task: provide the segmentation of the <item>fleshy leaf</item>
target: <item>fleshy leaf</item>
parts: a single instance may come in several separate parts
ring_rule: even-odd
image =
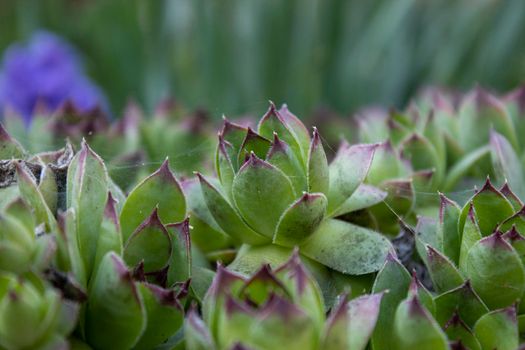
[[[235,174],[235,170],[231,159],[229,155],[232,151],[227,149],[233,147],[224,141],[221,135],[219,135],[219,142],[217,151],[216,168],[218,176],[220,180],[221,184],[225,191],[228,197],[231,199],[231,189],[233,181]]]
[[[481,350],[481,346],[479,342],[475,336],[470,328],[463,322],[458,314],[456,312],[449,321],[448,321],[444,327],[444,329],[449,339],[460,342],[470,350]]]
[[[302,149],[304,158],[307,156],[310,143],[310,136],[308,130],[298,117],[289,111],[287,104],[283,104],[279,110],[279,113],[282,119],[287,126],[289,130],[293,133],[295,137]]]
[[[460,209],[457,204],[446,197],[442,194],[440,194],[440,198],[441,202],[439,216],[439,233],[442,237],[443,243],[443,252],[454,264],[458,264],[459,260],[461,243],[461,233],[458,229],[458,222],[460,214]]]
[[[57,225],[55,218],[47,205],[44,198],[38,188],[36,182],[36,180],[30,171],[21,163],[15,163],[18,177],[18,186],[22,197],[33,209],[36,222],[37,225],[44,223],[47,231],[50,232],[56,231]]]
[[[489,133],[492,128],[506,137],[514,147],[518,146],[517,139],[511,118],[503,103],[498,98],[479,88],[477,88],[465,98],[459,110],[459,114],[458,118],[460,135],[458,140],[462,146],[467,151],[471,151],[483,145],[489,138]]]
[[[466,281],[463,285],[439,295],[435,298],[436,312],[435,316],[440,325],[444,326],[449,319],[457,312],[461,318],[469,327],[473,327],[476,321],[483,315],[488,312],[488,308],[479,297],[472,288],[469,281]]]
[[[486,304],[492,309],[506,307],[516,302],[523,294],[525,290],[525,270],[517,253],[510,244],[505,241],[499,231],[477,242],[469,251],[466,263],[466,275],[471,280],[473,288]]]
[[[465,222],[462,229],[463,231],[462,235],[460,251],[459,268],[463,273],[466,273],[466,263],[469,251],[472,246],[482,238],[481,233],[476,220],[473,207],[473,203],[471,202],[466,205],[468,209]],[[461,226],[457,229],[461,230]]]
[[[266,161],[281,170],[291,181],[296,193],[300,193],[306,190],[307,187],[306,182],[307,180],[304,171],[300,162],[287,144],[281,141],[275,132],[272,145],[266,157]]]
[[[300,246],[301,252],[304,255],[342,273],[354,275],[360,275],[378,271],[382,266],[389,251],[393,249],[388,239],[374,231],[335,219],[324,220],[324,221],[305,243]]]
[[[288,144],[299,161],[304,165],[305,163],[305,158],[306,154],[304,154],[298,139],[297,138],[295,132],[292,132],[275,106],[271,101],[270,103],[270,107],[258,124],[258,130],[261,135],[269,139],[273,138],[273,132],[277,133],[280,138]]]
[[[384,201],[387,197],[388,193],[376,187],[362,183],[355,191],[337,210],[332,216],[338,216],[363,209],[369,208]]]
[[[204,178],[201,174],[197,173],[198,178],[200,182],[202,192],[208,208],[215,220],[222,230],[238,242],[245,242],[249,244],[261,244],[269,241],[270,239],[256,232],[248,226],[230,204],[223,196],[209,181]]]
[[[446,335],[440,328],[436,321],[432,317],[428,311],[423,307],[416,294],[401,302],[396,310],[394,322],[394,340],[398,349],[411,350],[445,350],[449,349]]]
[[[433,184],[440,183],[443,173],[444,167],[434,146],[429,141],[429,140],[418,134],[414,134],[404,141],[401,146],[401,155],[410,161],[414,171],[418,172],[419,171],[433,170],[434,174],[432,181]]]
[[[148,217],[155,207],[158,207],[158,215],[163,224],[182,221],[185,217],[186,211],[185,197],[178,182],[172,173],[169,168],[168,160],[166,159],[159,169],[140,183],[132,190],[124,204],[120,217],[123,239],[124,243],[143,221]]]
[[[271,145],[271,141],[267,138],[263,137],[255,132],[250,128],[248,128],[245,138],[241,147],[239,151],[238,158],[238,163],[240,168],[246,161],[252,152],[259,158],[264,159],[270,149]]]
[[[211,335],[206,325],[202,319],[198,315],[195,307],[192,307],[188,313],[185,319],[184,325],[185,335],[185,346],[187,350],[214,350],[216,349]]]
[[[238,164],[238,155],[247,132],[247,129],[241,126],[231,122],[223,117],[223,126],[219,134],[221,135],[218,137],[228,143],[232,147],[227,147],[226,150],[230,159],[235,170],[238,170],[240,164]]]
[[[167,279],[167,285],[170,286],[176,282],[186,280],[191,277],[191,268],[192,264],[191,253],[191,244],[189,220],[188,218],[179,223],[176,223],[165,225],[171,239],[173,249],[172,250],[169,262],[169,267]]]
[[[393,326],[396,310],[400,302],[405,299],[408,291],[411,280],[410,275],[400,261],[392,255],[389,255],[381,270],[377,274],[372,290],[373,293],[379,293],[385,291],[389,291],[383,295],[379,316],[371,341],[373,348],[377,350],[386,350],[391,349],[394,330]]]
[[[328,194],[330,181],[329,176],[329,170],[327,158],[318,132],[316,128],[314,128],[313,135],[310,146],[308,156],[307,172],[308,192],[318,192]]]
[[[451,261],[445,256],[427,244],[426,248],[427,250],[427,260],[426,258],[427,265],[433,284],[434,289],[438,292],[442,293],[460,286],[464,283],[464,280],[460,273]]]
[[[343,144],[329,167],[330,172],[329,179],[328,210],[328,214],[331,215],[348,199],[365,179],[371,164],[377,144],[365,144],[350,146]]]
[[[146,315],[141,296],[138,291],[127,268],[119,257],[111,251],[103,258],[92,282],[89,294],[88,303],[86,310],[86,321],[85,330],[87,339],[92,346],[99,348],[131,349],[137,342],[146,326]]]
[[[172,250],[172,244],[170,236],[164,226],[159,219],[156,207],[151,214],[136,230],[129,238],[124,247],[124,259],[128,265],[135,266],[143,261],[144,265],[144,269],[146,273],[158,271],[166,267],[171,256]]]
[[[325,196],[321,193],[314,193],[312,194],[306,193],[285,210],[279,221],[273,239],[274,243],[285,246],[293,247],[299,244],[309,237],[318,227],[323,219],[326,212],[327,200]]]
[[[173,289],[164,289],[157,286],[146,283],[140,283],[137,288],[142,297],[146,314],[147,324],[138,342],[133,348],[137,350],[149,350],[162,343],[171,336],[182,326],[183,320],[183,309],[178,299],[178,291]]]
[[[524,203],[518,197],[510,188],[508,182],[505,181],[503,185],[500,190],[499,190],[512,205],[515,211],[519,210],[523,207]]]
[[[96,257],[97,243],[107,201],[108,193],[108,176],[106,168],[101,158],[83,141],[81,151],[75,155],[69,166],[67,177],[67,206],[75,209],[76,229],[77,237],[81,254],[87,274],[90,275]]]
[[[483,188],[474,195],[471,200],[479,228],[482,236],[487,236],[493,233],[497,226],[503,221],[509,217],[515,212],[510,202],[492,185],[488,177]],[[462,229],[462,228],[467,216],[468,206],[465,206],[462,211],[459,228]]]
[[[241,168],[235,178],[233,184],[233,196],[236,207],[247,224],[263,235],[272,238],[279,220],[281,216],[284,212],[295,199],[295,195],[292,184],[286,175],[280,170],[266,162],[258,158],[252,153],[247,161]]]
[[[491,151],[493,165],[497,177],[500,182],[508,181],[513,190],[517,192],[518,195],[525,198],[525,179],[522,166],[517,154],[505,137],[495,131],[491,131],[490,136],[490,142],[492,153]]]
[[[331,313],[326,325],[327,327],[325,338],[323,344],[323,348],[328,349],[344,349],[361,350],[365,349],[377,321],[382,297],[384,293],[375,294],[362,296],[349,302],[346,296],[342,296],[339,303]]]
[[[0,159],[18,159],[23,158],[24,154],[24,150],[22,146],[14,139],[13,139],[5,129],[3,125],[0,122]]]
[[[509,307],[507,308],[493,311],[482,316],[474,326],[474,332],[480,343],[483,350],[490,350],[494,349],[503,350],[510,350],[517,349],[520,341],[515,307]]]

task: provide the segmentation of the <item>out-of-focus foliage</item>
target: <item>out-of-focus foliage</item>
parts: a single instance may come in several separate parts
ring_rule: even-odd
[[[317,106],[325,104],[345,113],[364,104],[376,103],[399,107],[423,84],[431,83],[468,88],[476,81],[499,90],[508,90],[522,80],[525,72],[525,42],[519,38],[525,30],[525,3],[521,0],[479,0],[474,4],[468,0],[376,0],[372,1],[348,0],[233,0],[221,1],[191,0],[162,0],[154,1],[132,0],[34,0],[18,1],[0,0],[0,51],[16,40],[27,39],[35,29],[45,28],[63,35],[85,53],[86,65],[94,80],[104,88],[116,113],[121,111],[129,94],[151,109],[164,96],[175,95],[191,107],[204,104],[219,116],[223,111],[233,115],[244,112],[263,113],[268,97],[278,102],[287,101],[299,115],[307,115]]]

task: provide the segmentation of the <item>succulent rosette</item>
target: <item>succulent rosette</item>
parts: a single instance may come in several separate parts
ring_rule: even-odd
[[[217,273],[203,303],[203,319],[194,308],[188,313],[185,323],[185,345],[188,350],[205,349],[328,349],[365,349],[376,322],[383,293],[363,296],[350,301],[347,295],[342,295],[330,314],[326,317],[322,294],[315,279],[302,264],[296,250],[288,261],[274,269],[268,265],[264,265],[252,275],[246,277],[219,266]]]
[[[196,285],[190,288],[189,281],[192,276],[190,230],[184,195],[166,160],[158,170],[139,183],[127,196],[112,182],[102,159],[84,142],[76,154],[70,144],[60,151],[30,155],[2,129],[1,143],[0,196],[0,273],[17,274],[13,279],[22,281],[20,286],[9,281],[0,289],[6,296],[0,304],[0,332],[7,332],[27,316],[27,326],[39,331],[47,326],[44,339],[37,333],[25,343],[0,343],[8,349],[23,349],[52,341],[52,348],[71,345],[97,348],[150,349],[162,344],[180,332],[184,316],[184,307],[188,293],[198,298],[204,294],[213,273],[202,267],[195,275]],[[61,324],[62,314],[71,302],[76,308],[66,321],[67,326]],[[19,310],[21,319],[13,319],[15,310]],[[16,304],[19,288],[21,305]],[[40,328],[35,326],[36,321],[42,323]]]
[[[442,194],[438,220],[420,216],[418,224],[413,231],[415,239],[415,250],[427,267],[432,283],[432,293],[420,285],[417,295],[404,299],[410,282],[410,275],[397,259],[391,257],[378,274],[372,291],[379,292],[387,288],[391,291],[384,297],[378,323],[372,341],[373,349],[391,349],[390,345],[383,340],[396,336],[402,349],[447,349],[447,343],[456,344],[460,342],[465,349],[516,349],[521,340],[520,335],[523,331],[523,295],[525,291],[525,268],[523,264],[524,220],[523,204],[507,184],[497,190],[487,178],[485,185],[479,190],[462,207]],[[421,332],[418,325],[417,332],[405,329],[413,321],[414,325],[426,322],[429,328],[428,332]],[[433,341],[427,337],[433,333]]]
[[[343,215],[367,208],[382,201],[387,193],[372,186],[363,184],[378,144],[342,145],[332,162],[328,164],[319,133],[314,128],[312,138],[302,122],[284,107],[278,111],[272,103],[268,111],[258,123],[258,133],[250,128],[245,128],[225,120],[219,136],[216,158],[217,181],[197,173],[201,186],[202,197],[211,215],[206,216],[201,214],[199,218],[213,228],[215,236],[226,235],[234,247],[240,247],[230,268],[243,273],[249,274],[256,270],[263,261],[275,264],[284,262],[294,247],[299,247],[299,252],[314,270],[332,270],[349,275],[363,275],[377,271],[383,263],[387,253],[392,247],[387,239],[373,230],[339,219]],[[198,200],[199,195],[193,195],[194,200]],[[198,209],[200,205],[190,204]]]
[[[477,184],[481,185],[486,175],[491,175],[501,185],[506,179],[520,197],[525,195],[525,183],[522,166],[524,146],[518,136],[524,128],[523,88],[500,97],[478,87],[464,95],[452,94],[436,89],[428,89],[411,103],[406,111],[394,111],[388,112],[377,108],[365,110],[358,114],[359,141],[364,142],[381,142],[386,140],[389,146],[387,153],[389,162],[397,166],[389,168],[380,164],[373,164],[369,176],[373,179],[369,182],[381,188],[385,186],[374,177],[392,180],[411,180],[417,201],[416,211],[425,214],[428,206],[435,207],[439,206],[439,198],[435,194],[438,190],[445,193]],[[456,195],[456,200],[466,200]],[[380,157],[376,157],[376,161],[380,163]],[[404,171],[399,171],[400,165]],[[410,191],[403,191],[410,195]]]

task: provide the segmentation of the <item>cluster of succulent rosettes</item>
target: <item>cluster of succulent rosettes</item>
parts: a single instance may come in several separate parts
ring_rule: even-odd
[[[188,111],[177,103],[167,101],[159,104],[152,116],[145,116],[144,112],[133,102],[129,103],[121,118],[112,121],[99,107],[89,111],[80,111],[71,101],[66,101],[59,109],[52,111],[41,108],[37,109],[29,124],[25,124],[20,116],[11,112],[6,112],[3,121],[6,130],[18,140],[20,140],[25,151],[30,154],[53,150],[61,146],[66,138],[76,147],[84,137],[93,149],[105,159],[110,177],[125,190],[130,189],[139,180],[154,170],[166,157],[170,157],[173,170],[183,175],[189,175],[196,169],[211,168],[214,138],[212,124],[207,112],[203,110]]]
[[[341,350],[352,349],[365,349],[376,322],[383,293],[362,296],[350,301],[346,294],[340,296],[338,302],[327,317],[321,292],[316,281],[303,265],[296,250],[286,263],[273,269],[268,265],[264,265],[252,275],[246,277],[219,266],[216,275],[203,303],[201,318],[194,308],[188,313],[185,323],[185,345],[188,350],[207,349],[313,349]]]
[[[382,202],[387,193],[364,183],[378,144],[342,145],[329,165],[320,136],[314,127],[312,138],[305,126],[285,106],[278,111],[272,103],[268,111],[259,122],[257,131],[237,125],[227,120],[218,135],[219,140],[216,155],[216,169],[218,180],[206,177],[197,173],[202,194],[193,194],[192,214],[214,231],[214,243],[225,237],[232,246],[240,248],[230,268],[240,272],[249,274],[256,270],[262,262],[283,263],[294,247],[299,247],[300,254],[308,261],[345,274],[356,275],[366,274],[377,271],[383,263],[387,253],[392,247],[387,239],[373,230],[341,219],[350,213],[361,211]],[[204,239],[199,239],[203,250],[209,250]],[[205,203],[195,204],[199,200]]]
[[[111,180],[101,159],[84,141],[76,155],[71,146],[66,146],[63,150],[26,157],[17,143],[5,133],[0,148],[2,155],[0,162],[0,292],[2,296],[0,304],[0,348],[12,349],[41,348],[48,344],[53,349],[59,345],[75,344],[97,348],[150,349],[162,344],[180,330],[184,316],[184,306],[188,293],[198,298],[204,293],[212,272],[202,268],[198,269],[195,286],[189,286],[192,269],[188,219],[186,215],[185,197],[167,162],[133,189],[127,198]],[[22,330],[33,329],[25,335],[20,335]]]
[[[372,341],[374,349],[391,349],[383,340],[393,335],[399,339],[400,349],[448,349],[447,342],[461,342],[462,348],[475,349],[516,349],[522,340],[519,335],[523,333],[524,307],[522,302],[525,291],[525,269],[523,257],[525,252],[525,216],[524,205],[506,184],[498,191],[487,178],[484,186],[479,190],[462,207],[442,194],[439,219],[420,217],[415,231],[415,249],[427,268],[432,281],[433,293],[418,285],[419,291],[404,301],[410,281],[410,275],[397,259],[390,257],[384,267],[378,274],[372,292],[379,292],[385,289],[391,290],[383,299],[378,323]],[[413,322],[420,325],[412,330],[405,328]],[[427,331],[421,332],[421,326],[425,322]],[[414,309],[407,314],[409,308]]]
[[[372,349],[377,350],[438,350],[459,349],[482,350],[496,349],[505,350],[518,349],[520,342],[519,322],[515,305],[491,308],[484,303],[473,288],[471,282],[467,280],[452,288],[431,292],[424,287],[413,273],[412,276],[395,256],[390,255],[382,268],[377,275],[372,290],[375,294],[387,291],[383,296],[377,321],[371,340]]]
[[[377,164],[377,175],[373,164],[369,176],[379,176],[381,180],[388,179],[410,179],[417,198],[416,211],[423,212],[428,205],[439,206],[439,201],[435,191],[447,192],[481,183],[488,174],[502,184],[506,180],[520,196],[525,196],[525,182],[522,169],[522,157],[525,144],[518,136],[525,132],[525,88],[520,88],[506,95],[498,97],[478,87],[464,95],[453,95],[437,89],[429,89],[414,100],[405,112],[376,109],[364,110],[357,115],[359,134],[358,139],[362,142],[388,142],[383,151],[390,160],[386,165]],[[380,161],[376,151],[376,163]],[[376,185],[381,184],[370,181]]]

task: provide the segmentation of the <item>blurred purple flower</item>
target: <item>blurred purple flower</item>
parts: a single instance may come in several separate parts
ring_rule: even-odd
[[[83,68],[77,55],[73,48],[61,38],[48,32],[36,32],[27,45],[15,44],[11,45],[5,52],[2,65],[0,69],[0,115],[6,106],[21,114],[27,124],[29,123],[37,104],[42,104],[48,109],[53,111],[60,107],[65,101],[70,100],[80,112],[86,112],[98,106],[106,110],[106,100],[99,88],[84,74]]]

